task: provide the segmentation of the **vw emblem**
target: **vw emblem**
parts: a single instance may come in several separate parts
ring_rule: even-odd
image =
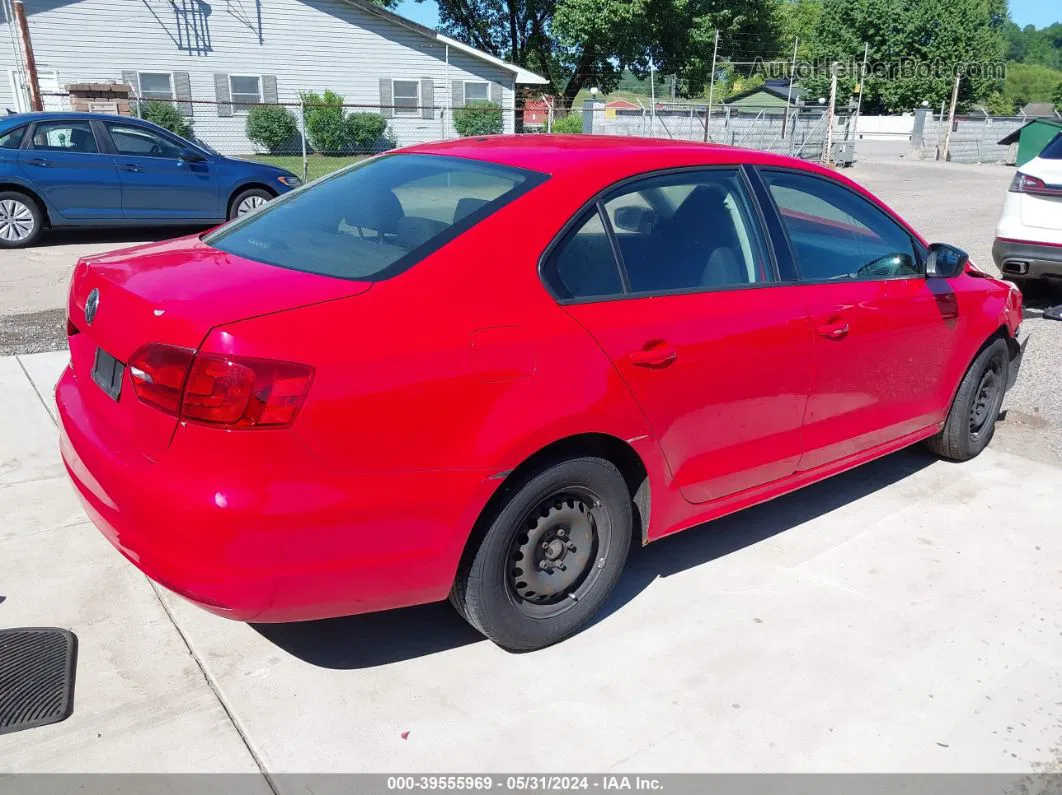
[[[88,295],[85,306],[85,317],[87,324],[92,325],[98,310],[99,300],[99,288],[93,288]]]

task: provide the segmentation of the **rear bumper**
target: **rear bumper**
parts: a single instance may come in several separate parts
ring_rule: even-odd
[[[190,426],[181,427],[166,453],[154,462],[115,438],[85,408],[80,391],[77,376],[68,367],[56,387],[62,457],[89,516],[103,535],[130,561],[153,580],[211,612],[236,620],[274,622],[317,619],[400,607],[443,599],[450,589],[468,531],[496,484],[477,471],[357,475],[327,470],[296,442],[283,443],[274,432],[227,433]]]
[[[1062,245],[1038,243],[997,237],[993,244],[992,253],[995,264],[1007,278],[1062,278]]]

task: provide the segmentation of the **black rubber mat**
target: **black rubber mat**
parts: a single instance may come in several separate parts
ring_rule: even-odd
[[[56,628],[14,628],[0,630],[0,735],[63,721],[72,714],[76,666],[77,638],[72,632]]]

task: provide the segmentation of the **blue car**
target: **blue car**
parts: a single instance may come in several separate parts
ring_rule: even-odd
[[[42,112],[0,117],[0,248],[16,248],[33,244],[46,227],[75,226],[211,225],[239,216],[300,185],[300,178],[286,170],[268,165],[224,157],[202,144],[190,142],[154,124],[137,118],[89,113]]]

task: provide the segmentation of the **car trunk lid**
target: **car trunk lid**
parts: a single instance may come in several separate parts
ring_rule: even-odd
[[[213,326],[354,295],[368,290],[372,284],[298,272],[248,260],[211,248],[197,238],[185,238],[80,260],[72,277],[68,313],[74,332],[70,338],[71,363],[92,420],[117,441],[131,445],[152,460],[169,444],[178,419],[138,400],[124,368],[138,348],[154,342],[196,350]],[[115,388],[108,394],[108,378]]]

